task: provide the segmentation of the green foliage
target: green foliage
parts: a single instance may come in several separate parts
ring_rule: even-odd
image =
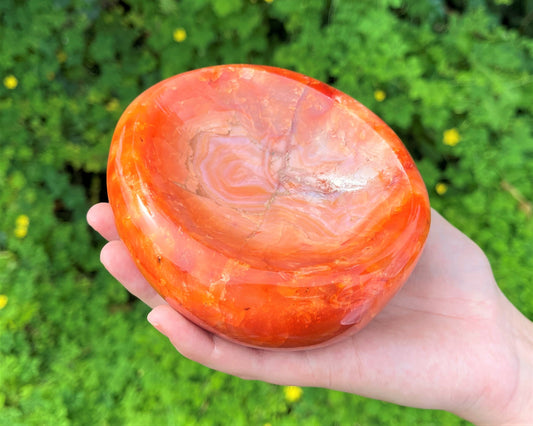
[[[161,79],[194,68],[221,63],[263,63],[294,69],[335,85],[370,107],[397,131],[415,157],[426,182],[434,206],[486,250],[501,288],[526,315],[533,317],[533,224],[531,211],[533,198],[533,40],[521,12],[529,3],[517,1],[404,1],[392,0],[367,1],[197,0],[122,1],[56,0],[48,2],[7,0],[0,3],[0,182],[0,294],[8,298],[0,313],[0,425],[57,424],[295,424],[462,424],[460,420],[447,413],[409,409],[336,392],[308,388],[299,402],[287,404],[279,387],[236,379],[207,369],[178,356],[162,337],[145,324],[146,308],[130,299],[98,263],[98,251],[103,242],[84,223],[88,206],[105,198],[105,170],[110,138],[121,112],[137,94]],[[456,129],[458,142],[444,136],[451,129]]]

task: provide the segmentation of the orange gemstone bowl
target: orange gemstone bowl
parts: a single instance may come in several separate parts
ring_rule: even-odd
[[[429,230],[430,212],[427,191],[411,156],[395,133],[373,113],[351,97],[319,81],[288,70],[256,65],[225,65],[199,69],[171,77],[146,90],[129,105],[118,122],[110,148],[107,182],[109,199],[120,236],[144,277],[175,310],[205,329],[229,340],[253,347],[287,349],[308,348],[332,343],[363,328],[386,304],[408,278],[419,257]]]

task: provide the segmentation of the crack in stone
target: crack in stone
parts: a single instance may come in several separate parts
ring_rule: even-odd
[[[283,178],[286,174],[290,157],[290,153],[295,144],[293,143],[294,137],[294,131],[295,131],[302,102],[308,92],[307,86],[302,92],[297,100],[291,122],[291,126],[287,134],[287,138],[288,144],[283,163],[277,174],[278,182],[276,187],[270,198],[265,204],[265,209],[259,222],[255,229],[246,236],[244,245],[248,241],[256,236],[265,223],[266,217],[271,208],[274,201],[280,192],[281,188],[284,188],[283,182]],[[263,147],[265,152],[269,147]]]

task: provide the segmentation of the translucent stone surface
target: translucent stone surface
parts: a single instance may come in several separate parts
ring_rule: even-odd
[[[271,348],[298,348],[328,344],[363,328],[384,306],[406,280],[417,261],[429,229],[430,213],[426,189],[413,161],[398,137],[375,115],[352,98],[320,82],[294,72],[269,67],[245,65],[230,65],[199,69],[170,78],[145,91],[124,111],[113,137],[108,166],[108,191],[118,231],[146,279],[175,309],[205,329],[246,345]]]

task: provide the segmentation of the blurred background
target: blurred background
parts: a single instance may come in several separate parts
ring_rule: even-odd
[[[106,162],[112,131],[123,109],[142,91],[163,78],[191,69],[222,63],[257,63],[289,68],[320,79],[353,96],[381,116],[400,136],[419,165],[434,207],[486,251],[502,290],[525,315],[533,319],[533,1],[529,0],[267,0],[55,0],[43,1],[1,0],[0,5],[0,301],[0,425],[216,425],[326,425],[413,424],[457,425],[465,422],[448,413],[413,409],[320,389],[287,388],[241,380],[209,370],[182,358],[145,320],[148,309],[130,296],[99,264],[99,251],[104,241],[87,227],[84,214],[93,203],[107,200],[105,185]]]

